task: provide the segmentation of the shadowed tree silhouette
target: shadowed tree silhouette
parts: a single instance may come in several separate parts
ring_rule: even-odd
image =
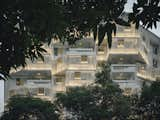
[[[65,25],[64,23],[63,15],[61,14],[63,10],[60,5],[59,5],[54,2],[56,0],[33,0],[35,1],[29,0],[18,0],[14,1],[10,0],[3,0],[1,1],[0,2],[0,53],[0,74],[3,74],[2,78],[6,77],[11,69],[11,68],[15,68],[15,69],[20,66],[25,66],[26,64],[26,59],[31,59],[32,61],[40,57],[43,59],[42,53],[46,52],[42,47],[44,42],[49,42],[54,35],[56,33],[61,35]]]
[[[129,102],[127,97],[122,94],[122,91],[117,84],[112,81],[109,74],[110,74],[109,65],[104,64],[102,69],[103,70],[96,74],[96,82],[94,85],[79,87],[69,88],[65,93],[61,93],[57,94],[57,97],[56,104],[67,111],[69,114],[66,119],[71,120],[75,119],[82,120],[113,120],[111,119],[120,120],[125,120],[129,117],[130,109],[130,102]]]
[[[56,109],[55,105],[48,101],[44,101],[38,98],[25,97],[19,96],[15,96],[11,98],[10,97],[9,103],[7,105],[7,109],[2,116],[1,118],[0,116],[0,120],[58,120],[59,115],[57,114],[58,112],[57,107]]]
[[[129,23],[120,18],[121,15],[124,9],[124,6],[127,1],[128,0],[89,0],[91,1],[85,0],[68,0],[64,5],[66,9],[66,14],[68,22],[70,26],[69,29],[76,29],[79,33],[79,40],[86,32],[90,32],[92,30],[94,33],[94,38],[95,40],[98,34],[99,43],[98,44],[99,46],[102,42],[104,38],[104,37],[106,33],[109,45],[108,47],[111,48],[112,38],[112,33],[116,34],[116,24],[125,25],[129,26]],[[74,36],[73,33],[72,36]]]
[[[153,25],[156,29],[157,27],[157,22],[159,22],[160,20],[160,0],[137,0],[137,3],[134,3],[133,8],[133,14],[132,12],[129,16],[130,20],[131,21],[136,24],[136,28],[138,28],[140,24],[140,22],[143,26],[143,27],[147,28],[151,28],[152,30]]]
[[[32,61],[40,57],[43,59],[42,53],[46,51],[43,48],[43,43],[47,41],[51,41],[51,38],[58,36],[63,42],[67,40],[70,44],[74,44],[78,40],[85,36],[87,32],[93,31],[94,35],[94,39],[98,38],[99,40],[98,46],[100,46],[106,34],[108,42],[108,47],[111,48],[112,44],[112,34],[116,34],[116,29],[117,24],[125,26],[131,25],[120,17],[123,12],[125,3],[128,1],[126,0],[64,0],[64,2],[61,0],[18,0],[14,1],[10,0],[1,0],[0,3],[0,59],[0,74],[4,74],[0,76],[1,79],[7,76],[12,68],[17,68],[20,66],[26,66],[26,59],[31,59]],[[144,27],[148,28],[152,28],[153,24],[157,28],[157,23],[160,19],[159,12],[160,14],[159,0],[137,0],[137,3],[134,4],[133,11],[130,15],[130,21],[136,24],[137,29],[141,21]]]

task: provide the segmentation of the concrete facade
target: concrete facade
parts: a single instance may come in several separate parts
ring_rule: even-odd
[[[23,69],[18,70],[11,73],[12,77],[6,84],[5,92],[6,100],[13,95],[20,94],[31,95],[35,97],[39,97],[43,99],[53,100],[55,93],[60,92],[64,92],[68,87],[72,87],[86,85],[93,83],[95,79],[95,73],[100,69],[99,65],[104,62],[107,62],[111,64],[111,74],[113,81],[119,84],[120,88],[124,89],[126,94],[138,93],[141,89],[143,81],[154,81],[159,79],[160,67],[160,43],[160,39],[152,33],[142,28],[136,30],[134,26],[126,27],[118,26],[117,35],[113,37],[112,49],[107,49],[107,41],[105,37],[102,45],[98,47],[94,42],[92,34],[81,40],[76,43],[76,45],[70,46],[67,43],[63,44],[57,40],[53,40],[50,46],[43,46],[47,48],[47,52],[44,56],[44,62],[38,60],[32,64],[29,60],[28,65]]]

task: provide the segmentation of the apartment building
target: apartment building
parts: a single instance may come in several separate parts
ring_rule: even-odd
[[[110,49],[107,48],[107,42],[106,37],[99,48],[94,42],[92,34],[81,40],[76,42],[76,44],[71,46],[66,43],[62,44],[59,40],[53,40],[50,46],[45,46],[48,52],[44,56],[44,62],[38,60],[33,63],[29,61],[27,66],[23,69],[11,73],[11,80],[6,81],[5,92],[6,99],[13,95],[20,94],[27,94],[44,99],[51,100],[54,98],[55,93],[59,92],[63,92],[67,90],[67,88],[72,87],[86,85],[93,83],[95,79],[95,73],[100,69],[99,65],[104,62],[108,62],[111,66],[111,76],[114,82],[118,83],[122,89],[124,89],[126,94],[138,93],[141,89],[143,81],[152,81],[159,80],[160,66],[160,59],[159,54],[160,48],[160,39],[155,35],[149,31],[139,27],[139,30],[136,30],[134,24],[130,27],[126,27],[118,26],[117,33],[113,38],[112,48]]]

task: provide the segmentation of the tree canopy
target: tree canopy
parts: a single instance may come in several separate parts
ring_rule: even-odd
[[[74,120],[72,119],[85,120],[95,120],[102,119],[100,120],[113,119],[118,119],[123,120],[128,118],[129,117],[130,109],[130,103],[127,97],[122,94],[122,90],[119,88],[117,84],[112,82],[112,80],[108,77],[104,75],[103,75],[105,70],[108,72],[108,65],[103,65],[105,66],[101,72],[98,74],[100,74],[104,77],[99,78],[101,79],[100,81],[97,75],[97,77],[98,81],[94,85],[88,86],[71,88],[65,93],[63,93],[57,94],[57,99],[56,104],[63,108],[62,110],[64,110],[64,109],[68,112],[70,116],[66,116],[69,117],[66,119]],[[101,82],[101,81],[103,78],[105,82]],[[108,75],[110,73],[106,74]]]
[[[42,47],[44,42],[50,42],[53,37],[60,38],[63,42],[68,40],[69,44],[74,44],[76,40],[78,40],[85,36],[87,32],[93,31],[94,35],[94,39],[98,38],[99,40],[98,45],[101,45],[105,35],[107,35],[108,47],[111,48],[112,44],[112,33],[116,34],[116,28],[117,24],[125,26],[130,26],[129,22],[136,23],[137,28],[141,22],[145,28],[152,28],[152,26],[157,26],[157,24],[160,20],[160,14],[159,0],[137,0],[137,3],[134,3],[133,12],[129,16],[129,21],[125,21],[121,16],[123,12],[127,0],[78,0],[29,0],[15,0],[17,1],[9,0],[1,0],[0,3],[0,55],[0,74],[7,76],[12,68],[17,68],[20,66],[26,66],[26,59],[31,59],[32,61],[40,57],[43,59],[42,53],[46,51]]]
[[[0,119],[1,120],[34,120],[32,119],[41,120],[58,120],[59,115],[57,114],[58,112],[58,110],[55,105],[48,101],[44,101],[38,98],[25,97],[19,96],[15,96],[11,98],[10,99],[8,105],[7,103],[7,108],[6,110]]]
[[[54,34],[62,34],[65,24],[62,12],[63,10],[59,4],[56,4],[54,0],[18,0],[14,1],[10,0],[4,0],[0,1],[0,55],[0,74],[4,74],[2,75],[7,76],[12,67],[13,68],[18,68],[19,66],[23,66],[23,68],[26,64],[26,59],[31,59],[32,61],[40,57],[43,59],[42,53],[46,52],[42,47],[44,42],[49,42],[54,36]]]

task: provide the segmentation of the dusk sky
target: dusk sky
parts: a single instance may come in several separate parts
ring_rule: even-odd
[[[137,0],[128,0],[128,2],[125,7],[125,11],[130,12],[132,12],[132,6],[134,2],[135,1]],[[157,26],[157,29],[156,29],[153,27],[151,31],[156,34],[156,35],[160,37],[160,21]]]

